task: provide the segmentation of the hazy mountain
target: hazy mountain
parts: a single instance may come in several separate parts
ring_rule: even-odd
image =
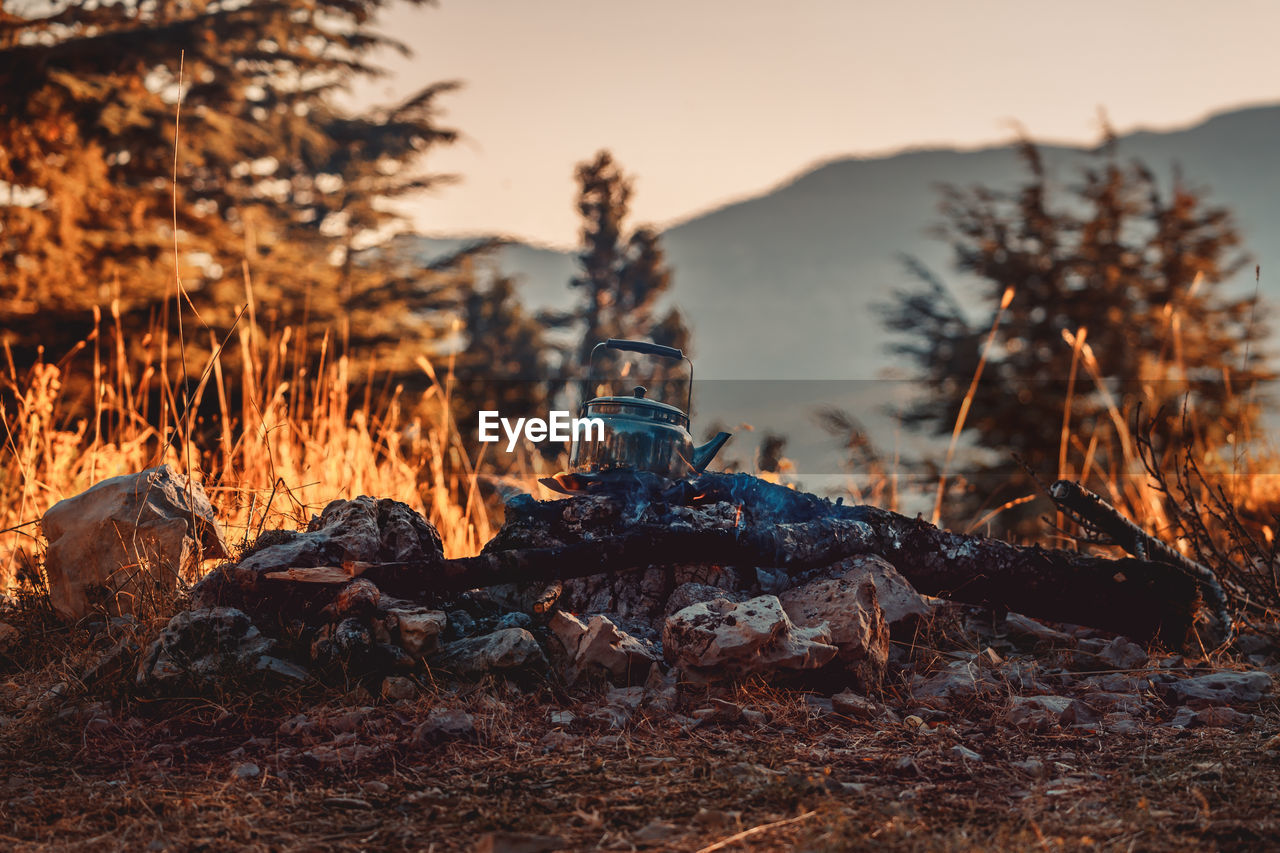
[[[1012,146],[972,150],[917,150],[886,157],[841,159],[819,165],[767,193],[700,215],[665,231],[662,241],[675,272],[673,298],[693,326],[699,377],[723,379],[869,379],[883,375],[891,360],[884,350],[887,338],[875,308],[895,290],[916,285],[901,263],[901,255],[916,256],[964,295],[966,285],[951,271],[949,248],[928,234],[938,222],[938,184],[1014,187],[1025,175]],[[1120,139],[1119,155],[1143,159],[1168,187],[1178,170],[1192,186],[1208,189],[1210,201],[1234,210],[1248,250],[1262,267],[1263,296],[1280,297],[1275,270],[1269,274],[1270,243],[1280,237],[1280,105],[1227,112],[1188,129],[1166,132],[1135,132]],[[504,248],[497,259],[505,271],[518,277],[527,303],[562,306],[573,298],[566,286],[576,263],[571,254],[516,244]],[[1088,155],[1084,148],[1046,147],[1046,160],[1056,182],[1070,184]],[[423,240],[419,248],[424,257],[448,251],[454,241]],[[787,406],[786,422],[806,419],[803,407]],[[1253,287],[1252,269],[1240,287]],[[827,396],[848,397],[827,385]],[[750,399],[745,384],[737,398]]]

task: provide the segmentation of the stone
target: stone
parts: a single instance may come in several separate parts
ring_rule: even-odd
[[[974,661],[954,661],[941,671],[928,676],[914,675],[910,683],[911,695],[916,701],[926,707],[941,710],[946,709],[958,702],[968,700],[980,695],[992,692],[997,683],[989,669]]]
[[[580,675],[595,672],[604,672],[615,684],[638,684],[646,678],[652,665],[659,660],[659,654],[651,645],[647,645],[621,630],[607,617],[597,615],[592,617],[573,657],[573,672],[570,682],[575,681]]]
[[[619,687],[611,688],[606,694],[606,702],[611,705],[622,707],[634,712],[639,709],[646,696],[646,688],[642,686],[632,686],[628,687]]]
[[[114,613],[151,612],[157,596],[173,593],[180,578],[194,578],[201,561],[229,555],[212,506],[200,484],[164,465],[137,473],[110,478],[75,496],[58,502],[43,515],[42,528],[49,543],[45,562],[51,605],[61,618],[78,621],[98,605]]]
[[[362,654],[368,651],[372,648],[374,641],[370,627],[363,621],[353,617],[349,617],[340,621],[334,629],[332,639],[339,654],[348,658]]]
[[[251,610],[267,601],[259,592],[266,573],[292,567],[339,566],[346,562],[431,562],[444,556],[439,534],[421,515],[406,504],[393,500],[361,496],[351,500],[339,500],[329,503],[318,517],[313,518],[304,533],[281,535],[270,531],[262,537],[270,544],[254,549],[236,565],[206,576],[192,592],[195,605],[205,607],[228,604]]]
[[[1141,726],[1130,714],[1123,712],[1111,712],[1104,714],[1100,722],[1101,727],[1109,733],[1118,734],[1138,734],[1141,730]]]
[[[881,557],[873,555],[856,555],[804,576],[804,580],[823,578],[842,582],[847,586],[855,588],[864,581],[871,581],[875,586],[877,600],[885,621],[896,636],[913,631],[918,620],[930,614],[931,608],[929,603],[891,563]]]
[[[1078,681],[1079,686],[1086,689],[1109,693],[1141,695],[1152,689],[1154,683],[1152,675],[1146,674],[1136,676],[1118,673],[1082,677]]]
[[[1195,723],[1195,712],[1192,708],[1185,706],[1181,706],[1176,709],[1174,717],[1165,725],[1172,728],[1189,728]]]
[[[675,588],[667,599],[664,615],[668,617],[681,610],[695,604],[712,601],[721,598],[733,601],[739,601],[751,596],[744,594],[736,594],[705,583],[689,582],[680,585]]]
[[[648,621],[661,618],[669,594],[673,585],[670,573],[664,569],[651,568],[595,575],[564,581],[560,602],[562,607],[580,613],[608,613],[628,618]]]
[[[572,684],[594,673],[602,674],[615,684],[633,685],[642,682],[648,675],[653,664],[661,658],[651,643],[637,639],[620,628],[610,619],[602,615],[594,615],[587,624],[571,613],[556,610],[549,619],[547,625],[552,636],[547,648],[552,663],[568,683]]]
[[[1171,697],[1171,704],[1183,704],[1199,708],[1214,705],[1250,704],[1258,701],[1272,690],[1272,678],[1266,672],[1254,670],[1245,672],[1223,671],[1171,682],[1167,687]]]
[[[1097,709],[1078,699],[1073,701],[1062,711],[1058,722],[1062,727],[1077,726],[1083,728],[1093,728],[1099,723],[1103,716]]]
[[[982,755],[975,751],[960,744],[956,744],[947,750],[947,754],[951,757],[967,763],[979,763],[983,761]]]
[[[5,622],[0,622],[0,650],[4,650],[17,643],[21,636],[21,631],[17,628]]]
[[[553,730],[543,735],[539,740],[539,744],[546,753],[560,750],[567,750],[578,746],[581,742],[581,738],[577,736],[561,730]]]
[[[388,610],[388,615],[394,618],[396,626],[395,638],[403,649],[413,657],[420,658],[432,654],[438,650],[441,636],[448,625],[448,618],[444,612],[423,607],[396,607]]]
[[[448,613],[448,639],[459,639],[469,637],[475,634],[478,628],[476,621],[466,610],[458,609]]]
[[[292,682],[297,685],[310,680],[310,673],[303,667],[290,661],[271,655],[260,655],[254,663],[254,671],[265,676],[270,676],[272,680],[279,682]]]
[[[472,715],[460,709],[438,707],[431,709],[424,721],[415,728],[411,736],[412,743],[419,748],[448,741],[459,740],[474,742],[478,740],[478,733]]]
[[[382,698],[388,701],[412,700],[418,696],[418,687],[411,679],[398,676],[390,676],[383,679],[380,691]]]
[[[1047,775],[1047,769],[1045,763],[1039,760],[1032,759],[1010,762],[1010,766],[1034,778],[1045,778]]]
[[[838,648],[838,659],[842,667],[857,679],[864,689],[878,686],[883,678],[888,660],[890,635],[886,618],[878,602],[876,583],[867,576],[851,572],[840,578],[813,580],[783,592],[778,598],[786,614],[797,627],[811,629],[829,626],[830,643]]]
[[[1068,697],[1048,695],[1048,696],[1013,697],[1011,706],[1004,717],[1009,724],[1021,729],[1033,731],[1045,731],[1058,725],[1063,714],[1071,705],[1073,700]]]
[[[739,603],[722,598],[689,606],[666,618],[663,631],[663,648],[667,662],[680,668],[693,678],[708,679],[727,675],[739,677],[788,670],[816,669],[829,663],[840,651],[830,643],[830,630],[826,626],[799,628],[792,623],[776,596],[764,595]]]
[[[1091,707],[1108,712],[1120,712],[1131,715],[1146,713],[1148,701],[1141,695],[1125,693],[1099,692],[1101,693],[1087,693],[1082,697]]]
[[[1076,639],[1067,633],[1054,629],[1036,620],[1011,611],[1005,616],[1004,627],[1010,639],[1021,646],[1031,648],[1043,647],[1047,648],[1075,646]]]
[[[183,611],[174,616],[141,658],[136,680],[139,687],[161,690],[191,687],[203,690],[238,678],[278,674],[276,669],[267,659],[274,659],[275,642],[261,634],[246,613],[232,608],[214,608]]]
[[[548,719],[551,725],[566,726],[573,724],[577,717],[572,711],[564,710],[557,710],[550,713]]]
[[[1123,637],[1117,636],[1097,653],[1102,662],[1114,669],[1121,670],[1131,670],[1143,667],[1148,662],[1148,655],[1143,648]]]
[[[646,692],[644,703],[646,708],[656,713],[663,714],[671,713],[676,709],[679,698],[678,679],[674,673],[663,673],[661,666],[653,666],[650,671],[644,685]]]
[[[490,673],[508,673],[520,670],[542,669],[547,666],[547,660],[541,648],[531,633],[521,628],[507,628],[484,635],[455,641],[444,646],[431,661],[432,666],[462,677],[475,677]]]
[[[574,664],[578,649],[587,632],[587,624],[572,613],[562,610],[555,610],[547,620],[546,626],[551,635],[547,647],[552,664],[568,678],[570,669]]]
[[[838,714],[858,719],[869,720],[878,717],[883,710],[883,706],[876,702],[850,690],[846,690],[831,696],[833,711]]]
[[[231,774],[233,778],[239,781],[248,781],[258,778],[261,774],[261,770],[259,766],[251,762],[243,762],[234,767]]]
[[[500,629],[507,628],[530,628],[532,625],[532,618],[526,613],[518,611],[514,611],[505,614],[497,620],[496,627]]]
[[[1252,722],[1253,716],[1227,707],[1211,706],[1194,712],[1193,724],[1199,726],[1228,728],[1237,729],[1245,726]]]

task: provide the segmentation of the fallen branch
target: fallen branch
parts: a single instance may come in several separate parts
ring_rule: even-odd
[[[1234,633],[1234,622],[1229,612],[1227,599],[1216,575],[1211,569],[1182,555],[1164,542],[1155,538],[1125,517],[1105,500],[1078,482],[1060,479],[1049,487],[1049,496],[1064,513],[1091,532],[1104,538],[1106,544],[1114,544],[1140,560],[1149,560],[1173,566],[1195,579],[1200,584],[1205,602],[1215,611],[1229,639]]]

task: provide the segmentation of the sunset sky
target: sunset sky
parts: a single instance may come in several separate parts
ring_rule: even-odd
[[[1118,129],[1183,127],[1224,108],[1280,100],[1276,58],[1280,27],[1280,3],[1094,0],[1054,3],[1023,0],[855,2],[851,0],[653,0],[642,4],[595,0],[439,0],[437,7],[391,9],[381,28],[409,44],[415,57],[382,56],[391,76],[356,88],[355,103],[387,102],[430,82],[457,78],[466,88],[443,99],[444,122],[465,134],[461,143],[427,160],[431,170],[455,173],[462,179],[411,205],[417,226],[430,234],[500,233],[563,247],[576,242],[573,167],[604,146],[636,177],[635,220],[666,225],[728,201],[766,190],[820,160],[846,155],[879,155],[910,147],[944,145],[972,146],[1009,141],[1016,121],[1041,140],[1096,141],[1102,109]]]

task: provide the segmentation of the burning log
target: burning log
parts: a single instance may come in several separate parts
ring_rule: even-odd
[[[602,498],[592,495],[542,503],[527,498],[509,505],[507,525],[480,556],[450,559],[429,555],[419,559],[267,571],[267,581],[330,586],[365,577],[391,597],[430,602],[464,590],[502,584],[558,581],[656,566],[701,565],[778,569],[793,575],[856,555],[873,554],[887,558],[920,592],[1051,620],[1077,623],[1141,638],[1160,637],[1178,644],[1190,623],[1198,594],[1196,580],[1167,563],[1136,559],[1111,560],[1075,552],[1028,547],[938,529],[928,523],[874,507],[843,505],[744,475],[706,474],[693,481],[603,499],[615,505],[589,539],[566,541],[565,518],[592,512]],[[687,519],[690,505],[729,504],[733,521],[722,526],[698,527]],[[520,547],[521,541],[548,541],[544,547]],[[535,527],[537,537],[519,533]]]

